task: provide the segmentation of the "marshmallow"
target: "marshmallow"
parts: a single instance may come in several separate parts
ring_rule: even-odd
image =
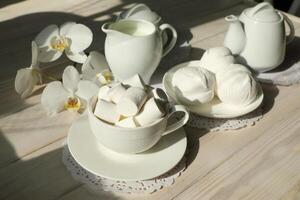
[[[96,104],[94,112],[95,116],[96,116],[102,120],[113,124],[117,122],[120,118],[120,114],[116,111],[116,106],[114,103],[99,99]]]
[[[117,106],[117,112],[122,115],[127,117],[136,115],[139,111],[142,106],[146,100],[147,99],[147,95],[145,91],[141,88],[137,87],[132,87],[128,88],[122,97],[120,101],[118,101]]]
[[[209,102],[213,99],[216,82],[215,79],[215,75],[209,71],[203,68],[199,67],[185,67],[177,70],[174,74],[172,80],[172,84],[175,89],[175,93],[177,98],[183,103],[189,105],[196,105]]]
[[[128,79],[122,82],[125,85],[132,87],[139,87],[143,89],[145,89],[145,84],[141,77],[140,78],[139,74],[137,74]]]
[[[110,99],[108,95],[108,93],[110,90],[112,88],[107,85],[103,85],[105,86],[100,87],[98,94],[98,99],[109,101],[110,101]]]
[[[126,92],[126,88],[121,84],[116,84],[118,85],[114,85],[108,92],[108,97],[112,102],[117,103],[119,102],[121,98]]]
[[[129,128],[133,128],[137,127],[137,125],[133,117],[129,117],[127,118],[126,118],[117,122],[116,123],[115,125],[120,127]]]
[[[164,110],[157,100],[154,100],[156,99],[152,97],[146,102],[142,110],[135,118],[136,122],[141,126],[146,126],[158,120],[164,116]]]
[[[200,60],[200,62],[199,66],[208,70],[216,74],[217,73],[227,72],[227,66],[230,64],[235,63],[235,59],[234,58],[231,54],[231,52],[228,48],[224,47],[216,47],[206,50],[205,52]]]
[[[230,67],[229,66],[230,70],[223,74],[217,74],[216,78],[217,80],[217,94],[220,100],[223,102],[236,105],[245,105],[249,104],[256,98],[258,90],[256,81],[253,77],[250,71],[245,67],[241,65],[233,64]]]

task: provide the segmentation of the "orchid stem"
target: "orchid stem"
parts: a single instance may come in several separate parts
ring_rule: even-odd
[[[41,75],[42,76],[50,80],[57,81],[61,81],[59,79],[51,75],[49,75],[49,74],[36,69],[33,70],[35,71]]]

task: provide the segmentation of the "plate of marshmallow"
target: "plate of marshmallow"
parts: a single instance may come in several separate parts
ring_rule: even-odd
[[[261,86],[248,68],[240,64],[236,64],[235,59],[228,48],[224,47],[216,47],[207,50],[200,60],[191,61],[179,64],[170,69],[164,76],[163,83],[165,89],[170,98],[174,100],[176,103],[184,105],[190,111],[199,115],[214,118],[232,118],[244,115],[254,110],[260,106],[263,100],[263,92]]]

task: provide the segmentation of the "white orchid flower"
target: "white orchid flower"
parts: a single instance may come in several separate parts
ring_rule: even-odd
[[[35,41],[37,44],[40,52],[39,55],[39,61],[44,62],[49,62],[57,60],[61,56],[64,51],[66,55],[70,60],[79,63],[84,63],[87,57],[83,50],[88,48],[92,42],[93,36],[92,31],[86,26],[82,24],[78,24],[74,22],[67,22],[59,27],[53,24],[46,27],[36,36]]]
[[[19,69],[17,72],[15,80],[15,91],[22,96],[21,97],[21,98],[25,98],[32,94],[33,89],[35,85],[36,85],[41,81],[41,77],[37,70],[38,70],[39,63],[38,62],[38,49],[37,45],[33,40],[32,43],[32,59],[31,66],[26,68]]]
[[[100,86],[103,85],[111,83],[113,80],[113,76],[109,69],[109,68],[108,64],[104,55],[96,51],[92,51],[82,66],[81,70],[83,79],[89,80],[94,82],[95,83]]]
[[[84,109],[86,101],[90,98],[98,93],[99,87],[94,83],[90,81],[86,80],[80,80],[80,75],[78,71],[73,66],[69,66],[65,68],[62,77],[62,82],[56,81],[49,83],[44,90],[41,97],[41,103],[48,113],[48,114],[53,115],[58,113],[63,110],[74,111],[78,111]]]

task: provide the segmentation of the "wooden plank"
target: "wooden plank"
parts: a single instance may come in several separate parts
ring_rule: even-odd
[[[178,195],[176,199],[268,199],[279,199],[293,188],[299,184],[300,176],[300,138],[299,134],[300,128],[299,126],[300,108],[298,99],[300,95],[296,94],[291,94],[285,97],[285,102],[281,101],[280,106],[281,111],[275,114],[280,114],[279,120],[274,120],[275,109],[279,110],[279,105],[272,109],[272,116],[266,116],[264,120],[252,129],[254,135],[260,135],[256,139],[248,143],[237,153],[229,158],[216,168],[211,171],[204,177],[200,177],[184,192]],[[289,107],[283,106],[288,102]],[[299,89],[299,86],[294,88]]]
[[[0,175],[1,179],[0,184],[0,199],[26,199],[30,200],[35,199],[55,199],[61,194],[74,188],[75,188],[82,184],[75,181],[68,172],[61,161],[61,155],[62,139],[54,143],[31,154],[16,162],[11,164],[4,168],[0,169]],[[6,145],[13,148],[9,142]]]
[[[69,127],[76,115],[68,112],[64,112],[60,114],[55,117],[48,116],[40,104],[37,104],[25,109],[5,117],[0,120],[0,130],[1,134],[0,141],[1,144],[9,143],[11,146],[2,145],[0,153],[0,167],[2,167],[13,161],[22,157],[44,146],[66,136]],[[6,152],[11,152],[12,148],[15,154],[9,154]]]

